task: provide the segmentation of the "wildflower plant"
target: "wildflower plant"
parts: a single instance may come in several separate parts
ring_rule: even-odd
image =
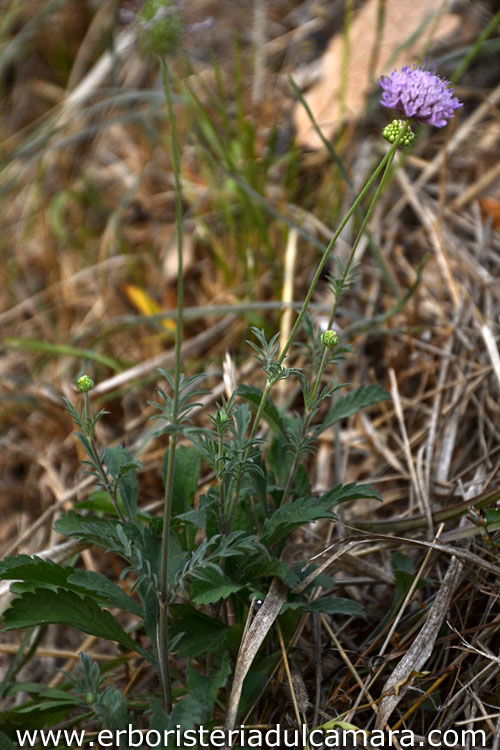
[[[85,403],[81,407],[65,401],[87,455],[87,463],[99,486],[79,513],[71,512],[60,517],[55,528],[66,536],[113,551],[126,562],[121,576],[133,578],[128,593],[104,575],[25,556],[9,558],[0,563],[0,578],[15,579],[20,593],[4,617],[8,630],[51,622],[73,625],[86,633],[110,639],[157,669],[161,688],[154,701],[146,700],[151,728],[187,727],[208,720],[231,671],[231,655],[235,657],[252,598],[264,598],[273,578],[282,582],[288,592],[284,605],[295,624],[305,611],[363,615],[358,603],[326,594],[311,602],[309,595],[313,586],[333,587],[333,581],[310,566],[288,564],[281,556],[293,530],[318,519],[336,520],[335,506],[357,498],[378,498],[377,492],[367,485],[337,485],[318,497],[312,492],[305,461],[315,451],[320,433],[364,408],[389,397],[377,383],[343,392],[347,385],[324,375],[351,352],[334,326],[338,303],[353,282],[355,250],[386,183],[399,145],[411,145],[409,119],[442,127],[461,104],[435,72],[406,68],[381,79],[382,104],[405,116],[384,130],[390,144],[325,249],[289,336],[281,350],[277,334],[268,339],[263,331],[254,327],[249,344],[262,371],[263,389],[243,383],[216,405],[207,427],[200,427],[193,418],[200,376],[185,377],[181,371],[183,293],[182,276],[182,211],[179,144],[168,69],[163,57],[160,61],[169,119],[177,212],[178,299],[174,372],[159,371],[167,386],[159,389],[156,407],[157,435],[167,434],[169,440],[162,467],[165,490],[162,518],[152,517],[140,508],[138,474],[141,466],[123,445],[100,449],[95,438],[96,425],[106,412],[91,413],[89,396],[94,384],[86,374],[76,381]],[[134,721],[132,710],[119,691],[103,690],[99,667],[84,656],[69,686],[75,697],[68,710],[83,703],[110,726]],[[363,209],[364,216],[346,262],[331,281],[332,305],[325,331],[319,331],[308,315],[308,304],[338,237],[355,211]],[[271,391],[283,379],[297,379],[304,405],[293,413],[276,405]],[[155,25],[171,18],[171,3],[147,0],[139,23]],[[284,366],[300,333],[311,359],[302,369]],[[171,669],[172,652],[191,660],[185,681]],[[118,608],[137,623],[130,631],[109,610]],[[202,464],[213,476],[201,495],[197,489]],[[217,655],[220,669],[211,668],[213,654]],[[194,660],[203,667],[203,677],[193,668]],[[270,438],[260,432],[264,423],[269,429]]]

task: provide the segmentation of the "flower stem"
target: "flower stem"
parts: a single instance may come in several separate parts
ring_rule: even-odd
[[[351,249],[351,250],[340,281],[344,282],[347,278],[354,260],[356,250],[370,218],[384,188],[388,180],[398,144],[406,132],[409,123],[407,122],[401,129],[397,138],[388,153],[388,157],[382,177],[377,187],[364,218]],[[322,375],[326,362],[329,349],[325,348],[322,357],[310,399],[310,409],[312,409],[318,393]],[[331,328],[335,317],[339,299],[337,296],[334,301],[327,325],[327,329]]]
[[[305,314],[315,288],[328,258],[330,252],[344,228],[359,205],[388,161],[393,159],[399,141],[399,137],[382,159],[353,203],[325,249],[322,257],[313,278],[301,309],[278,360],[280,366],[286,357],[293,340]]]
[[[325,250],[315,273],[301,309],[278,360],[280,366],[286,357],[295,335],[305,314],[316,285],[328,258],[330,252],[343,229],[380,173],[384,169],[383,176],[376,190],[351,250],[341,278],[342,283],[346,280],[350,271],[354,258],[356,249],[376,204],[387,181],[398,145],[408,129],[410,123],[406,122],[399,132],[398,136],[384,156],[370,177],[337,229]],[[306,409],[303,426],[303,433],[307,432],[311,414],[317,395],[322,374],[326,363],[328,350],[325,348],[310,399]],[[262,396],[249,437],[250,443],[255,436],[262,413],[273,384],[268,382]],[[298,465],[298,454],[294,460],[292,469],[289,474],[282,499],[282,503],[287,501]],[[339,299],[336,297],[330,316],[328,328],[332,325]],[[231,510],[234,513],[238,493],[235,493]],[[242,466],[248,457],[250,447],[248,447],[243,458]],[[239,491],[239,482],[237,487]]]
[[[172,431],[169,437],[168,457],[165,488],[161,558],[161,569],[159,607],[158,651],[160,676],[164,709],[169,714],[172,709],[172,695],[169,659],[168,622],[168,565],[175,455],[177,440],[177,420],[178,416],[181,357],[183,298],[183,256],[182,252],[183,240],[182,199],[180,176],[180,152],[176,119],[173,107],[169,72],[165,60],[161,58],[160,63],[171,134],[171,154],[175,187],[176,228],[177,250],[177,310],[175,340],[175,353],[174,380],[172,407]]]

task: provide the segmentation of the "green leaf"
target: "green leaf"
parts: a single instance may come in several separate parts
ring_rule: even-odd
[[[294,482],[293,493],[296,498],[307,498],[311,497],[312,491],[311,484],[307,472],[302,464],[299,464],[297,468],[296,476]]]
[[[293,459],[293,455],[287,446],[287,441],[284,436],[278,435],[273,439],[267,456],[270,467],[275,476],[277,483],[285,484],[290,470]]]
[[[106,513],[117,518],[118,518],[118,513],[108,493],[103,490],[95,490],[89,494],[87,499],[74,504],[75,509],[93,511],[99,513]],[[137,518],[145,523],[151,522],[151,516],[147,513],[138,510]]]
[[[211,709],[216,700],[219,690],[225,686],[227,679],[232,672],[232,669],[228,652],[224,652],[222,659],[219,663],[220,665],[214,673],[210,680],[209,686],[207,692],[207,697],[209,705]]]
[[[73,568],[66,566],[64,567],[49,560],[44,560],[39,557],[33,557],[26,555],[18,555],[5,558],[0,564],[0,579],[7,580],[21,580],[25,582],[37,584],[56,590],[59,587],[65,587],[67,582],[68,576],[73,572]]]
[[[500,509],[496,508],[492,508],[485,510],[484,515],[487,524],[497,523],[500,519]]]
[[[198,451],[193,447],[189,447],[182,445],[178,445],[175,452],[173,484],[172,507],[172,513],[176,516],[188,511],[192,511],[193,498],[197,489],[198,481],[200,470],[200,456]],[[164,455],[162,472],[164,484],[166,479],[169,451],[167,450]]]
[[[285,412],[277,407],[270,397],[268,397],[262,415],[265,420],[273,430],[274,432],[286,435],[286,427],[288,418]],[[239,384],[235,390],[235,394],[247,400],[255,410],[259,407],[263,394],[261,390],[254,386],[243,384]]]
[[[11,630],[35,626],[47,623],[67,625],[74,627],[85,633],[116,641],[126,648],[140,653],[143,657],[152,662],[151,655],[134,642],[109,612],[100,609],[93,599],[68,591],[61,590],[54,592],[48,589],[38,589],[33,593],[27,593],[14,600],[4,615],[5,630]]]
[[[23,731],[31,730],[46,727],[53,727],[66,717],[69,712],[73,709],[73,704],[67,703],[63,706],[54,705],[48,702],[41,702],[36,700],[10,710],[0,712],[0,729],[13,735],[16,729]],[[28,712],[27,705],[31,707]]]
[[[120,542],[117,532],[117,521],[109,519],[98,519],[78,515],[73,511],[60,516],[55,523],[54,528],[60,533],[68,537],[75,537],[82,541],[87,541],[97,545],[105,549],[115,548]]]
[[[192,525],[198,529],[206,529],[207,514],[207,510],[198,508],[175,516],[175,519],[183,521]]]
[[[368,498],[372,498],[381,501],[382,499],[377,491],[369,485],[353,483],[345,485],[339,485],[329,490],[321,496],[320,503],[329,503],[331,507],[351,500]]]
[[[391,398],[387,391],[378,384],[372,384],[370,385],[363,385],[345,396],[339,398],[327,415],[323,423],[319,425],[316,434],[319,434],[337,422],[354,414],[360,410],[377,402],[383,401]]]
[[[393,551],[390,558],[391,566],[394,571],[398,570],[405,571],[410,574],[414,574],[414,565],[413,561],[409,556],[398,551]]]
[[[236,583],[226,576],[220,567],[214,563],[206,562],[202,568],[198,568],[191,576],[191,600],[196,604],[207,604],[216,602],[222,598],[226,598],[237,591],[244,587],[242,584]]]
[[[296,575],[285,562],[281,561],[274,557],[264,557],[260,556],[253,562],[246,562],[243,569],[244,579],[247,583],[266,577],[280,577],[290,587],[297,585],[299,579]]]
[[[9,739],[7,735],[2,732],[0,732],[0,750],[15,750],[15,747],[11,740]]]
[[[103,575],[90,571],[76,570],[69,566],[62,566],[49,560],[44,560],[35,556],[19,555],[13,557],[9,557],[0,563],[0,579],[17,580],[11,589],[19,591],[29,591],[36,587],[51,590],[55,592],[61,589],[83,594],[88,594],[105,606],[117,607],[131,612],[143,618],[142,608],[117,585]],[[19,589],[18,578],[26,584],[31,584],[30,588]]]
[[[196,658],[208,652],[218,652],[227,648],[227,628],[221,621],[195,609],[191,605],[171,604],[170,610],[174,619],[172,624],[169,628],[169,636],[174,637],[178,635],[182,636],[176,648],[177,654],[182,657],[189,656]]]
[[[353,600],[341,597],[323,597],[305,605],[303,610],[313,612],[323,612],[329,614],[342,614],[352,616],[360,616],[366,618],[365,612],[363,607]]]
[[[103,460],[114,479],[119,490],[121,499],[128,519],[132,522],[137,521],[137,501],[138,495],[137,470],[142,468],[140,463],[133,460],[128,450],[120,445],[106,448],[103,452]]]
[[[68,586],[89,594],[106,606],[116,607],[130,612],[143,619],[144,615],[142,608],[133,598],[128,595],[116,584],[111,581],[105,576],[96,572],[84,570],[74,570],[68,579]]]
[[[322,518],[336,519],[336,516],[329,509],[331,502],[325,503],[316,499],[311,498],[307,499],[300,499],[287,503],[276,510],[272,514],[265,522],[262,530],[261,541],[264,545],[268,545],[290,534],[294,529],[303,524]]]

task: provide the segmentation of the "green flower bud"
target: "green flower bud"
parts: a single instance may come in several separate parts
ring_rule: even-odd
[[[394,143],[396,140],[401,130],[406,124],[406,120],[396,119],[386,126],[382,132],[382,136],[390,143]],[[409,126],[398,144],[402,146],[407,146],[411,144],[415,138],[415,135]]]
[[[321,335],[321,341],[325,347],[331,349],[335,349],[338,345],[339,338],[337,332],[331,329],[324,331]]]
[[[174,53],[180,45],[183,27],[181,10],[174,0],[146,0],[136,18],[136,30],[138,43],[144,53],[152,55],[162,55]]]
[[[217,412],[217,418],[220,424],[223,424],[229,420],[229,416],[226,410],[224,409],[219,409]]]
[[[85,393],[91,390],[94,386],[94,381],[87,375],[83,375],[77,379],[76,383],[77,387],[80,392]]]

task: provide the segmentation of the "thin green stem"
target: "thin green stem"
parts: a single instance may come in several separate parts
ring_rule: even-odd
[[[225,492],[223,471],[224,449],[223,434],[219,425],[218,444],[218,452],[219,452],[217,464],[217,469],[220,473],[219,486],[219,525],[221,533],[223,533],[224,529],[225,497],[224,498]]]
[[[389,152],[389,158],[386,162],[384,172],[374,194],[357,235],[353,244],[340,282],[345,282],[348,277],[351,268],[353,264],[356,250],[370,218],[384,188],[387,183],[396,151],[397,146],[407,130],[409,122],[400,130],[398,137],[393,146]],[[320,364],[313,389],[311,393],[310,404],[310,409],[312,409],[316,399],[329,350],[325,348]],[[330,329],[333,323],[336,313],[339,300],[336,296],[328,321],[327,328]]]
[[[341,289],[348,277],[353,264],[356,250],[379,198],[388,180],[398,144],[408,128],[409,122],[400,130],[398,137],[389,152],[382,177],[377,187],[353,244],[341,278]],[[309,403],[305,405],[305,414],[300,437],[305,438],[309,427],[323,373],[328,357],[328,348],[325,347],[316,376],[313,388],[310,395]],[[287,502],[298,466],[300,456],[297,451],[288,476],[281,503]],[[336,296],[330,314],[327,328],[330,329],[334,320],[340,296]]]
[[[87,438],[88,446],[90,450],[86,451],[98,472],[102,483],[108,493],[117,512],[118,516],[122,522],[127,521],[123,513],[117,498],[117,487],[115,482],[110,483],[105,469],[100,458],[98,450],[94,440],[94,432],[90,410],[89,391],[84,392],[84,405],[83,420],[84,432]]]
[[[385,154],[346,214],[324,251],[310,285],[302,306],[277,362],[281,366],[287,355],[296,333],[308,308],[312,295],[326,263],[332,248],[346,225],[382,170],[386,168],[383,178],[372,200],[355,243],[351,251],[341,281],[346,279],[353,261],[356,248],[362,233],[384,186],[398,146],[408,127],[408,122],[400,131],[396,140]],[[240,490],[244,467],[249,455],[252,442],[256,435],[263,411],[274,382],[268,380],[260,401],[249,436],[249,444],[244,454],[236,482],[236,486],[229,513],[229,529],[231,526]],[[321,376],[326,360],[326,351],[324,351],[322,361],[314,389],[316,396]],[[336,300],[330,317],[332,321],[337,307],[338,300]],[[287,485],[290,489],[294,473],[290,472]],[[311,397],[309,408],[309,414],[314,402]],[[304,424],[308,424],[308,415],[306,415]]]
[[[384,156],[353,203],[325,249],[322,257],[315,273],[301,309],[278,360],[280,366],[286,357],[293,340],[305,314],[315,288],[332,249],[338,238],[358,206],[361,202],[388,161],[393,156],[397,146],[397,142],[395,142]]]
[[[169,661],[168,616],[169,593],[168,588],[168,565],[175,455],[177,440],[177,424],[179,404],[179,392],[181,368],[181,346],[183,330],[182,320],[183,304],[183,238],[182,197],[180,177],[180,152],[176,119],[173,107],[169,74],[165,60],[161,59],[160,64],[171,132],[171,153],[175,190],[177,256],[178,267],[177,272],[177,315],[176,320],[174,382],[172,406],[172,422],[173,432],[170,432],[164,502],[159,611],[158,648],[160,675],[165,712],[170,713],[172,709],[172,694]]]

